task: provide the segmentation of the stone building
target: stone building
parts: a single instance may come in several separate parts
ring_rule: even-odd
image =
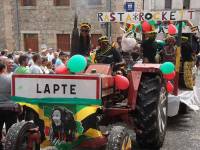
[[[92,26],[91,33],[93,46],[94,45],[95,47],[97,39],[100,35],[105,34],[108,32],[107,26],[104,24],[100,24],[97,20],[96,14],[99,12],[112,11],[124,11],[123,6],[125,1],[115,0],[0,0],[0,20],[2,20],[0,23],[0,47],[1,49],[5,48],[15,50],[27,50],[29,47],[36,51],[44,47],[60,48],[64,50],[70,50],[70,43],[71,33],[73,28],[73,24],[75,13],[76,11],[78,15],[78,22],[89,22]],[[119,24],[112,23],[110,32],[114,41],[116,36],[120,36],[121,32],[119,28]],[[142,0],[130,0],[135,2],[135,6],[137,11],[142,9],[143,5]]]

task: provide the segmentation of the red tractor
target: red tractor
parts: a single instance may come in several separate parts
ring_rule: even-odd
[[[142,147],[148,148],[159,149],[162,145],[165,137],[167,122],[167,109],[168,103],[167,98],[167,94],[165,86],[165,80],[163,79],[159,64],[135,64],[132,70],[128,72],[127,77],[129,80],[129,88],[126,90],[120,90],[116,89],[115,76],[110,65],[99,64],[89,65],[85,73],[74,75],[13,75],[12,88],[12,99],[23,107],[24,120],[13,125],[9,130],[6,136],[6,142],[5,144],[6,150],[37,150],[48,145],[55,146],[60,150],[73,149],[78,146],[86,148],[92,148],[96,149],[104,147],[108,150],[129,150],[133,148],[134,144],[130,130],[135,131],[138,144]]]
[[[96,70],[96,73],[102,73],[106,75],[102,79],[102,98],[103,104],[102,115],[100,123],[107,126],[111,123],[113,126],[109,133],[108,140],[108,148],[110,149],[114,148],[119,149],[123,149],[124,141],[127,137],[131,136],[129,134],[128,128],[135,130],[136,135],[136,139],[138,143],[141,147],[154,148],[160,148],[162,145],[165,137],[167,122],[167,107],[168,103],[167,98],[167,92],[165,86],[165,82],[160,71],[160,64],[135,64],[132,71],[129,72],[127,76],[129,80],[130,84],[128,90],[124,91],[115,89],[114,78],[111,73],[111,68],[107,65],[92,65],[87,69],[86,73],[90,73],[92,70]],[[119,122],[122,122],[126,124],[126,127],[118,125],[116,126],[114,125]]]

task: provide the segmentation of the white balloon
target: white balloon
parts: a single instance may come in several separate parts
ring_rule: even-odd
[[[122,38],[121,47],[122,45],[122,51],[127,52],[133,51],[133,50],[135,47],[137,43],[135,39],[132,37],[130,37],[126,34],[124,34]]]

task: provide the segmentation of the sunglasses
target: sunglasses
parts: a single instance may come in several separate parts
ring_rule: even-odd
[[[90,31],[88,30],[81,30],[81,32],[89,33],[88,32]]]

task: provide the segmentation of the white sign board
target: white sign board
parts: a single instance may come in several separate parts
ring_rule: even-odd
[[[194,19],[195,15],[195,12],[192,10],[171,10],[169,11],[160,11],[146,12],[148,11],[140,12],[99,12],[97,15],[98,21],[101,22],[124,22],[129,23],[138,22],[146,20],[150,20],[165,21],[169,20],[174,21],[186,20],[190,20]]]
[[[43,75],[15,75],[13,76],[12,89],[12,96],[22,97],[27,98],[76,98],[95,99],[99,99],[100,91],[99,92],[100,86],[100,79],[97,77],[69,76],[55,76],[51,75],[47,76]]]

